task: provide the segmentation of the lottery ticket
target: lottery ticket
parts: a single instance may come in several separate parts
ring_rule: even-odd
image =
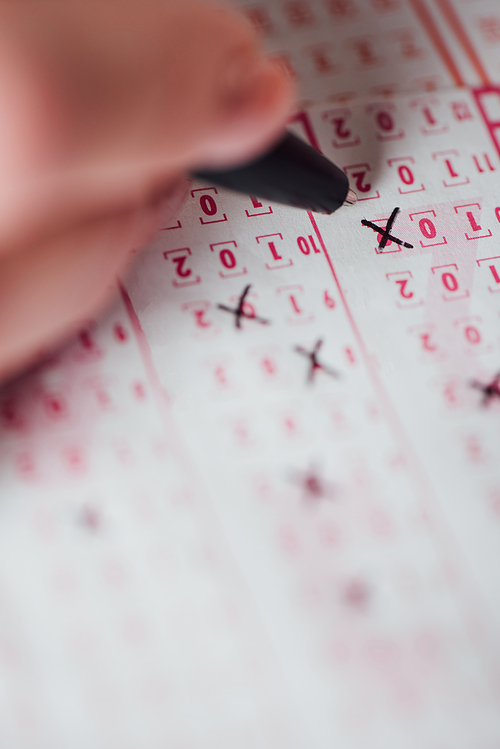
[[[500,96],[493,2],[399,0],[243,3],[272,52],[289,61],[302,86],[302,102],[289,127],[345,170],[359,201],[328,216],[292,209],[193,180],[184,209],[166,225],[121,281],[114,306],[102,320],[89,321],[73,342],[40,367],[3,387],[0,396],[0,746],[9,749],[165,749],[369,749],[495,749],[500,739],[500,543],[500,334]]]
[[[470,639],[477,625],[492,695],[490,719],[481,728],[483,742],[492,741],[499,730],[493,705],[497,673],[495,623],[500,616],[496,570],[498,566],[498,406],[497,364],[500,262],[495,253],[498,219],[495,190],[500,164],[483,112],[494,104],[491,93],[454,91],[372,101],[346,108],[318,108],[297,116],[294,128],[344,168],[359,196],[358,204],[328,218],[263,203],[255,198],[236,197],[211,185],[193,184],[187,208],[144,254],[126,287],[171,409],[222,520],[235,555],[266,618],[270,635],[300,704],[305,705],[319,746],[329,746],[343,724],[342,745],[367,746],[372,728],[363,736],[356,703],[375,666],[385,671],[388,691],[369,704],[379,717],[397,714],[402,680],[423,709],[413,666],[416,621],[434,638],[461,619]],[[451,699],[444,683],[471,687],[466,676],[450,676],[468,650],[464,644],[447,662],[431,702]],[[422,583],[420,604],[404,602],[396,579]],[[468,746],[478,734],[468,714],[469,735],[457,718],[453,744]],[[463,607],[461,614],[441,611],[446,588]],[[338,667],[344,657],[352,666],[352,701]],[[327,698],[331,692],[343,691],[346,724]],[[414,734],[415,746],[420,745],[437,715],[432,711]],[[411,746],[411,738],[391,720],[392,744]],[[352,613],[370,623],[370,636],[347,623]],[[390,616],[382,605],[383,589],[391,599]],[[282,636],[290,621],[302,631]],[[359,727],[355,740],[346,726],[351,721]],[[334,674],[323,672],[332,657]],[[311,674],[311,659],[316,659],[316,679]],[[451,631],[441,641],[455,641]],[[413,619],[403,612],[410,604]]]

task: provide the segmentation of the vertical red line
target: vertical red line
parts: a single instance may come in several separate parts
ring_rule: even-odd
[[[314,230],[326,259],[335,282],[339,294],[346,313],[359,346],[362,352],[364,358],[368,361],[369,357],[363,340],[347,302],[333,265],[315,218],[312,212],[307,212]]]
[[[140,322],[129,295],[123,284],[119,280],[118,287],[122,298],[140,350],[143,361],[151,386],[154,388],[156,396],[162,398],[163,391],[159,377],[154,364],[150,347]]]
[[[423,0],[409,0],[412,7],[420,22],[426,31],[441,58],[448,70],[456,85],[461,87],[465,85],[465,82],[434,20]]]
[[[365,345],[363,338],[348,304],[341,286],[338,277],[314,216],[310,211],[308,215],[330,269],[345,311],[376,391],[384,408],[387,418],[396,437],[412,461],[414,469],[414,476],[419,486],[419,492],[424,501],[435,494],[432,484],[414,449],[412,442],[398,416],[397,412],[380,379],[376,370],[372,359]]]
[[[490,85],[491,81],[481,61],[471,40],[456,11],[449,0],[435,0],[436,3],[469,58],[481,81],[485,85]]]

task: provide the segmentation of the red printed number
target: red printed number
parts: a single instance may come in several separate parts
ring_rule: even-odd
[[[313,253],[321,253],[320,249],[318,248],[312,235],[308,235],[307,239],[301,236],[297,238],[297,244],[301,252],[305,255],[309,255],[312,247]]]

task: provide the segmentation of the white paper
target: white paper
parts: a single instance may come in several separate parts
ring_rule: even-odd
[[[3,389],[0,404],[0,744],[1,748],[240,749],[407,749],[495,749],[500,739],[500,537],[499,398],[494,386],[500,369],[499,142],[500,91],[482,81],[476,91],[455,87],[429,32],[415,25],[421,3],[346,2],[358,13],[335,30],[344,41],[360,31],[378,36],[376,20],[388,31],[410,24],[429,53],[407,65],[319,81],[302,73],[303,98],[321,102],[303,110],[290,126],[346,170],[360,201],[327,217],[240,196],[197,182],[183,210],[137,260],[111,313],[90,326],[50,363]],[[307,43],[327,39],[326,3],[267,3],[275,27],[274,50],[300,56]],[[441,7],[425,4],[465,80],[473,67]],[[390,234],[413,247],[391,243],[380,249],[378,236],[362,219],[384,227],[393,209],[400,208]],[[302,5],[323,22],[304,32],[289,23],[291,5]],[[415,79],[440,75],[437,91],[415,91]],[[395,81],[401,75],[397,97],[374,96],[374,89]],[[358,87],[351,101],[330,98],[345,85]],[[467,27],[471,2],[452,5]],[[239,328],[233,310],[249,284]],[[493,48],[481,59],[494,80]],[[314,346],[319,365],[310,376]]]

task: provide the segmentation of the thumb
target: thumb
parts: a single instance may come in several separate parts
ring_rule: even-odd
[[[131,209],[149,202],[191,168],[227,166],[255,155],[276,140],[283,127],[292,102],[292,85],[286,73],[265,58],[247,21],[225,6],[199,0],[46,0],[26,0],[22,3],[3,3],[0,12],[0,87],[4,99],[2,110],[7,113],[0,132],[0,245],[4,252],[54,235],[97,215]]]

